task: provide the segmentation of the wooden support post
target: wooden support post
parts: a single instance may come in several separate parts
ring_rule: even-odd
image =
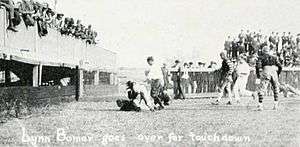
[[[5,72],[5,85],[6,87],[10,86],[11,82],[11,79],[10,70],[6,69]]]
[[[110,82],[109,84],[111,85],[114,85],[114,74],[112,73],[110,73],[110,78],[109,76]]]
[[[33,69],[32,73],[33,71],[32,78],[32,85],[33,87],[37,87],[41,86],[42,82],[42,65],[34,65]]]
[[[75,86],[76,84],[76,89],[75,98],[77,102],[81,96],[82,98],[84,88],[83,85],[83,70],[78,67],[80,66],[76,66],[76,79]]]
[[[99,85],[99,75],[100,77],[99,72],[100,74],[99,70],[96,70],[94,73],[94,85]]]

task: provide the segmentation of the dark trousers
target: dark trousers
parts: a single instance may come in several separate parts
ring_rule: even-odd
[[[261,78],[261,84],[260,84],[258,93],[259,97],[259,102],[262,103],[264,98],[263,96],[266,95],[268,88],[269,83],[271,83],[271,84],[273,88],[274,97],[274,101],[278,101],[278,95],[280,90],[279,85],[280,85],[279,82],[277,73],[275,71],[271,73],[264,73]]]
[[[151,80],[151,89],[150,93],[152,98],[154,99],[154,104],[156,104],[154,105],[159,104],[159,106],[163,107],[162,102],[161,96],[163,92],[163,86],[160,80],[158,79],[155,79]]]
[[[178,78],[174,81],[174,91],[175,99],[185,99],[185,95],[184,95],[182,86],[181,82],[180,77],[176,77]]]
[[[120,103],[122,105],[120,109],[120,111],[134,111],[138,112],[141,111],[141,108],[136,105],[132,100],[118,100],[117,103]]]

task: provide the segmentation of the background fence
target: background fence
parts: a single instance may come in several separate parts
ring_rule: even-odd
[[[28,103],[28,106],[41,106],[49,104],[57,104],[64,100],[67,97],[73,98],[70,100],[74,100],[75,86],[67,86],[63,87],[57,86],[37,87],[23,87],[17,86],[19,87],[6,87],[0,88],[0,97],[6,99],[12,99],[21,98]]]
[[[193,71],[189,72],[190,78],[191,79],[195,79],[196,87],[197,87],[196,92],[197,93],[212,93],[217,92],[218,85],[220,82],[220,72],[216,71],[208,70],[203,70],[201,71]],[[285,68],[281,74],[279,78],[281,79],[279,80],[281,84],[288,84],[296,88],[300,88],[300,69]],[[248,90],[255,91],[257,86],[255,83],[256,78],[256,74],[255,71],[251,71],[251,73],[248,79],[247,88]],[[173,76],[176,72],[172,72]]]

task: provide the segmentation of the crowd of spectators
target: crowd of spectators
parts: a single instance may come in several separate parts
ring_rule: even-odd
[[[259,56],[261,53],[263,47],[265,46],[269,46],[274,55],[278,56],[284,66],[289,67],[293,67],[299,65],[300,61],[299,59],[300,47],[300,33],[294,36],[291,32],[284,32],[281,34],[278,32],[273,32],[272,31],[270,35],[264,35],[260,29],[258,32],[252,32],[248,29],[245,33],[243,29],[236,37],[228,36],[225,41],[224,48],[226,51],[228,55],[228,57],[234,60],[241,54],[245,53],[250,56]]]
[[[55,12],[52,8],[49,7],[49,4],[45,3],[40,3],[36,1],[32,0],[21,0],[17,1],[9,0],[0,0],[0,7],[2,6],[7,9],[8,15],[8,20],[9,24],[7,29],[15,32],[19,32],[16,27],[23,21],[26,27],[32,27],[36,25],[38,29],[38,33],[40,37],[48,35],[48,29],[51,28],[56,29],[63,35],[72,36],[79,39],[85,40],[89,44],[96,44],[97,32],[93,30],[91,25],[86,26],[82,24],[81,20],[74,20],[74,18],[68,17],[64,17],[64,14],[59,13]]]

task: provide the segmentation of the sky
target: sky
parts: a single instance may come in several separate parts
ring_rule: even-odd
[[[288,32],[296,33],[300,32],[300,0],[252,0],[248,1],[242,0],[57,0],[57,11],[64,13],[65,15],[80,19],[86,24],[92,24],[99,34],[100,46],[118,53],[118,65],[124,67],[144,67],[146,57],[153,56],[160,63],[179,59],[187,62],[192,61],[196,62],[200,61],[205,62],[216,61],[220,61],[219,54],[223,49],[224,39],[229,35],[237,35],[241,29],[255,31],[262,30],[266,34],[270,34],[271,31]],[[53,4],[55,0],[43,0]]]

